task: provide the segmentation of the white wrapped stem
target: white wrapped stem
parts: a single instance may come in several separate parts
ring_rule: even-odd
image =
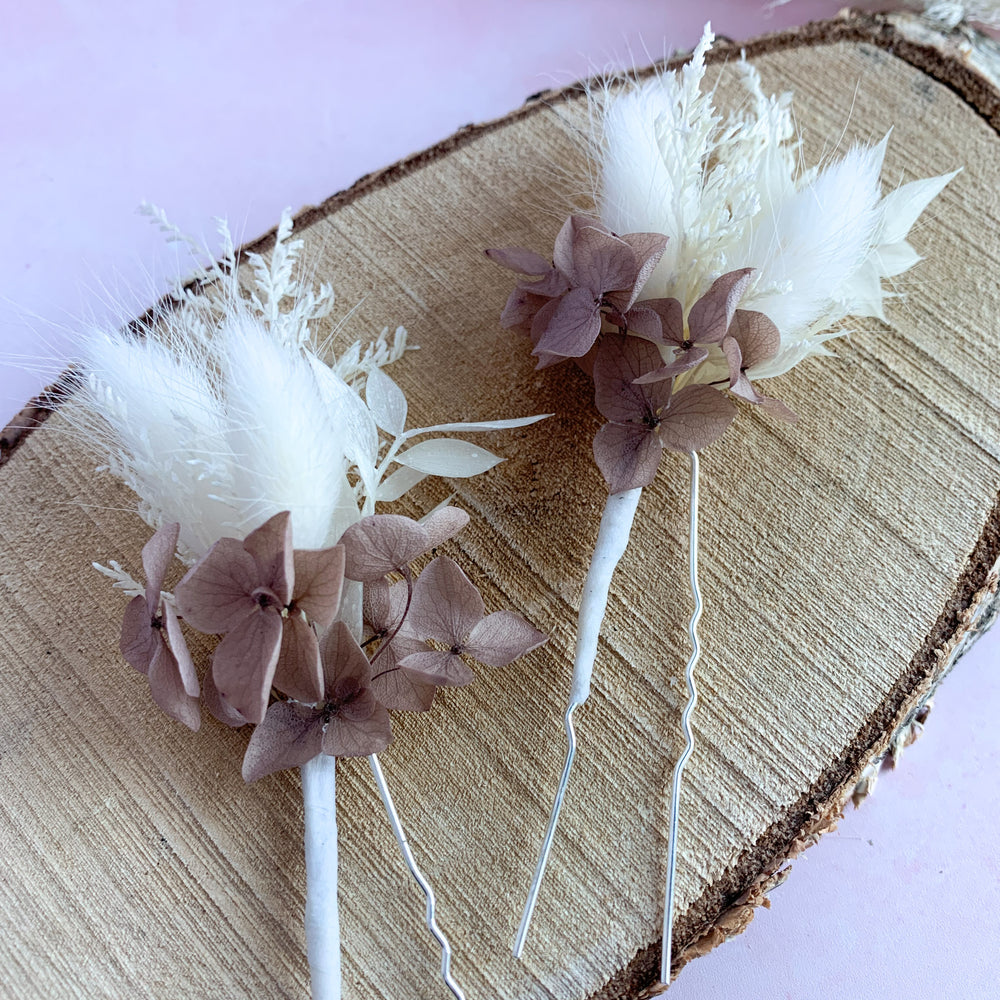
[[[307,883],[305,923],[313,1000],[341,1000],[341,968],[338,893],[338,854],[336,808],[336,758],[321,754],[300,767],[301,772],[305,817],[305,856]]]
[[[589,698],[600,632],[606,611],[613,574],[627,547],[642,488],[636,488],[609,496],[602,517],[597,540],[585,583],[579,612],[571,692],[564,718],[568,747],[563,769],[545,835],[513,948],[513,956],[520,957],[524,947],[568,784],[576,749],[576,738],[571,714]]]

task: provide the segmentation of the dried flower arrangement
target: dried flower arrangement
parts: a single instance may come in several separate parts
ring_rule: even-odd
[[[248,783],[283,769],[301,767],[305,811],[307,941],[314,999],[335,1000],[341,996],[339,912],[337,894],[336,760],[345,757],[367,757],[404,860],[427,897],[427,925],[441,947],[443,980],[457,998],[463,994],[450,973],[450,946],[436,924],[433,894],[411,852],[377,757],[393,739],[389,711],[428,711],[439,687],[467,685],[475,678],[465,658],[499,668],[540,645],[546,638],[512,611],[485,612],[483,597],[454,561],[438,554],[419,573],[413,564],[457,534],[470,518],[445,502],[420,521],[375,511],[376,502],[397,500],[428,475],[467,478],[493,468],[502,459],[450,433],[524,427],[540,416],[406,429],[406,396],[381,369],[406,351],[406,331],[384,332],[363,352],[358,342],[330,364],[313,328],[333,307],[331,287],[304,288],[295,276],[301,246],[285,213],[269,261],[250,253],[253,287],[241,287],[236,252],[223,223],[224,252],[219,263],[200,245],[191,245],[206,262],[192,285],[178,285],[136,332],[93,331],[83,342],[66,411],[75,428],[107,454],[107,467],[135,492],[140,516],[155,530],[142,551],[145,585],[115,562],[97,567],[131,598],[124,615],[120,647],[126,661],[147,677],[154,701],[166,714],[194,730],[201,724],[201,706],[227,726],[255,725],[242,766]],[[222,637],[201,680],[184,637],[184,627]],[[170,594],[163,586],[175,554],[190,568]],[[175,239],[182,236],[154,209],[153,216]]]
[[[879,177],[889,136],[874,145],[858,145],[822,167],[802,168],[789,95],[765,96],[756,69],[742,60],[735,65],[747,96],[745,108],[725,116],[713,107],[713,92],[703,88],[708,53],[714,38],[708,25],[690,60],[680,70],[590,94],[597,130],[590,149],[593,174],[599,179],[596,216],[571,215],[556,237],[551,260],[522,247],[487,250],[488,257],[523,276],[508,299],[500,323],[529,337],[539,369],[571,358],[593,375],[596,406],[606,421],[594,440],[594,457],[610,489],[581,600],[571,690],[564,718],[568,752],[514,948],[518,956],[524,946],[576,750],[573,713],[589,696],[598,639],[615,567],[625,551],[642,489],[655,478],[664,448],[691,456],[690,579],[695,606],[689,625],[692,653],[685,670],[689,696],[681,717],[686,745],[674,767],[660,975],[669,984],[680,782],[694,743],[689,721],[698,699],[693,672],[700,653],[697,628],[702,606],[697,573],[698,453],[725,433],[737,415],[736,401],[756,405],[779,421],[797,419],[787,405],[760,392],[759,381],[783,374],[810,357],[831,354],[825,343],[847,332],[840,324],[847,316],[884,318],[883,301],[892,295],[881,283],[911,268],[921,258],[905,239],[915,220],[955,174],[913,181],[883,195]]]

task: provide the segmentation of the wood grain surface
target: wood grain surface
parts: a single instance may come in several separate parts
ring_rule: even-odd
[[[560,719],[568,687],[576,608],[606,492],[589,450],[598,422],[587,378],[569,366],[534,372],[525,342],[498,328],[511,277],[482,258],[483,247],[514,244],[544,248],[588,188],[580,138],[587,110],[578,93],[548,97],[373,178],[300,218],[308,271],[336,285],[341,345],[401,322],[419,347],[391,369],[411,400],[411,424],[552,412],[543,424],[482,440],[508,460],[480,480],[422,485],[399,510],[414,515],[454,492],[474,520],[451,547],[493,608],[510,606],[550,633],[551,643],[503,671],[482,668],[473,687],[443,693],[431,714],[401,717],[383,763],[417,856],[439,893],[439,916],[457,951],[455,973],[473,999],[629,997],[652,981],[662,901],[670,771],[681,746],[682,668],[687,655],[687,461],[669,456],[641,501],[631,546],[614,581],[591,700],[579,717],[580,757],[524,961],[508,955],[563,754]],[[893,130],[884,173],[890,184],[964,167],[928,212],[911,239],[926,260],[900,280],[885,323],[858,321],[834,359],[802,365],[773,388],[802,418],[790,427],[744,407],[734,429],[703,455],[701,571],[706,603],[696,746],[682,795],[676,951],[694,945],[772,876],[788,853],[827,821],[942,669],[1000,554],[1000,337],[995,270],[1000,253],[997,94],[960,64],[906,41],[881,19],[856,17],[758,43],[749,50],[768,91],[791,89],[808,161]],[[288,773],[245,787],[238,770],[247,735],[209,722],[195,735],[162,717],[116,649],[124,601],[89,564],[114,558],[135,569],[147,531],[128,491],[94,469],[101,459],[75,440],[59,412],[19,443],[0,473],[0,914],[0,996],[19,999],[307,997],[299,776]],[[341,889],[346,998],[443,997],[419,893],[406,874],[363,760],[340,765]],[[734,69],[718,58],[718,105],[740,102]]]

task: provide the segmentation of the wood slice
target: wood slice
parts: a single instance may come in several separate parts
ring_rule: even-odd
[[[891,184],[964,166],[912,237],[925,261],[901,280],[886,323],[859,321],[834,360],[797,367],[773,388],[802,418],[792,427],[747,410],[727,437],[703,454],[701,570],[706,602],[696,746],[682,795],[676,952],[680,964],[743,927],[790,857],[824,830],[916,711],[995,592],[1000,543],[1000,403],[998,287],[988,275],[1000,253],[998,185],[1000,94],[966,59],[912,38],[889,18],[855,16],[761,39],[747,47],[768,92],[792,89],[808,162],[856,139],[875,140],[894,127],[884,173]],[[580,759],[523,962],[508,955],[564,752],[560,719],[568,690],[576,611],[606,492],[590,453],[598,421],[588,380],[569,366],[535,372],[525,342],[500,330],[497,320],[512,279],[481,256],[488,245],[547,247],[587,181],[578,138],[586,107],[574,88],[534,100],[501,121],[471,128],[300,215],[308,270],[335,284],[344,315],[356,305],[340,344],[401,322],[419,347],[391,369],[411,400],[412,425],[551,411],[546,423],[483,440],[509,460],[480,480],[421,486],[401,511],[426,511],[453,490],[474,519],[452,548],[492,607],[513,607],[552,635],[550,644],[504,671],[482,669],[473,687],[445,692],[431,714],[400,717],[384,766],[419,860],[438,891],[440,918],[456,949],[455,973],[471,997],[575,999],[633,997],[656,979],[671,770],[679,749],[687,616],[687,466],[670,457],[642,498],[631,546],[614,583],[591,700],[579,716]],[[70,435],[58,411],[43,428],[10,443],[0,478],[0,663],[0,847],[4,856],[0,994],[18,998],[307,997],[300,778],[291,772],[245,787],[238,768],[248,735],[207,722],[196,735],[163,718],[116,648],[124,601],[89,564],[113,558],[136,570],[148,528],[129,512],[134,501]],[[423,926],[423,901],[403,868],[364,760],[340,765],[341,895],[346,998],[438,996],[437,953]],[[720,45],[714,53],[721,107],[741,100],[731,64],[739,47]]]

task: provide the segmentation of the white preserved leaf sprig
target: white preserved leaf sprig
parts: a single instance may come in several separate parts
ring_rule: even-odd
[[[759,378],[779,375],[811,355],[828,353],[823,343],[845,331],[837,327],[847,316],[883,316],[883,301],[889,294],[881,282],[905,271],[921,259],[905,239],[918,215],[956,174],[916,180],[882,196],[880,176],[888,136],[876,145],[855,145],[842,157],[821,167],[802,168],[789,94],[765,96],[757,69],[742,60],[736,65],[748,99],[745,107],[724,117],[712,105],[712,91],[704,91],[707,54],[715,37],[708,26],[690,61],[680,69],[619,91],[603,92],[594,154],[600,183],[597,200],[602,221],[616,232],[657,232],[669,237],[664,254],[642,291],[641,299],[676,297],[687,309],[724,273],[751,266],[756,272],[739,308],[764,312],[781,332],[781,347],[776,356],[748,375]]]

